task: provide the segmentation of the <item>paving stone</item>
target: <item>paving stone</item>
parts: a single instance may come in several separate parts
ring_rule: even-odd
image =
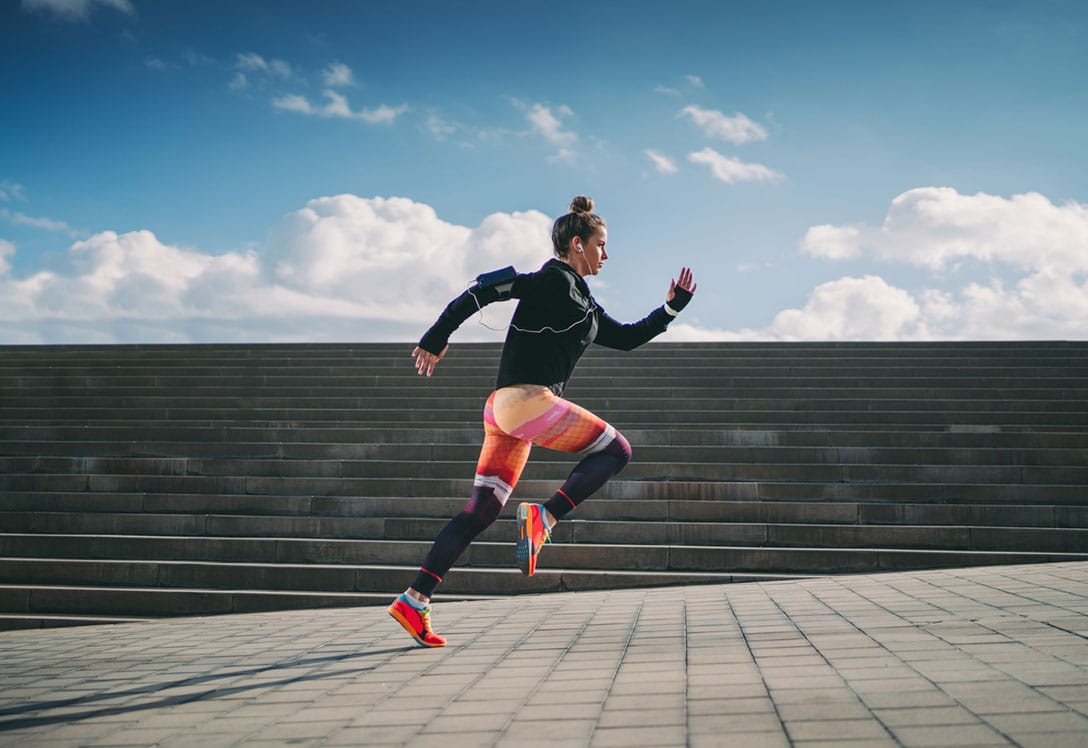
[[[963,746],[1002,745],[1011,744],[990,727],[980,724],[940,726],[903,726],[891,728],[895,737],[908,746],[947,746],[952,745]]]
[[[150,745],[177,748],[243,742],[247,745],[533,745],[716,745],[773,746],[996,745],[1055,746],[1088,744],[1088,666],[1082,663],[1083,635],[1045,623],[1088,611],[1088,562],[917,572],[707,587],[575,593],[443,604],[451,646],[434,651],[412,647],[380,608],[238,615],[89,627],[80,630],[42,629],[0,633],[0,746]],[[714,639],[714,646],[693,646],[691,611],[712,609],[708,599],[732,612],[697,621],[697,630]],[[985,627],[997,627],[1018,646],[1001,650],[999,665]],[[603,609],[613,614],[601,636],[591,636],[592,622]],[[1032,605],[995,608],[1013,598],[1032,599]],[[916,648],[919,642],[936,642],[936,652]],[[924,632],[929,625],[940,631],[942,641]]]

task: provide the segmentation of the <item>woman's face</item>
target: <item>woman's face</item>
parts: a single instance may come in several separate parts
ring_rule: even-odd
[[[583,276],[590,275],[598,275],[603,266],[604,262],[608,257],[605,247],[607,240],[607,229],[603,227],[594,232],[586,241],[580,241],[581,253],[575,248],[576,263],[575,267]]]

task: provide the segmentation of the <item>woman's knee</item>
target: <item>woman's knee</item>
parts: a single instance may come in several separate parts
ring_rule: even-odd
[[[625,465],[632,459],[632,448],[629,442],[621,433],[617,431],[614,438],[606,447],[604,452],[615,456]]]

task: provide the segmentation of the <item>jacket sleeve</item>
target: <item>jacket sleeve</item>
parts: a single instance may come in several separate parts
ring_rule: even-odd
[[[598,331],[594,342],[605,347],[628,351],[638,347],[665,331],[673,318],[661,305],[640,321],[628,324],[620,323],[606,313],[603,307],[598,306]]]
[[[449,338],[456,329],[469,317],[484,307],[504,297],[495,287],[483,287],[477,284],[462,293],[449,303],[436,321],[426,332],[419,341],[419,347],[436,355],[440,354],[448,344]]]

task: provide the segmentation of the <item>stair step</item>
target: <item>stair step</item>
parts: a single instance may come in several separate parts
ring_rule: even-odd
[[[774,547],[794,547],[965,548],[1002,551],[1029,550],[1067,552],[1088,551],[1088,528],[1014,527],[929,524],[925,525],[763,522],[737,522],[625,520],[614,517],[601,521],[581,517],[561,524],[552,532],[552,543],[675,545],[748,545]],[[213,538],[298,538],[352,540],[433,540],[450,517],[374,517],[368,518],[229,515],[84,514],[36,513],[0,513],[0,525],[8,534],[55,535],[133,535],[153,537],[195,536]],[[480,541],[501,542],[515,537],[514,519],[500,519],[478,537]]]
[[[138,622],[149,622],[155,619],[143,616],[83,615],[49,614],[20,614],[0,612],[0,631],[9,631],[46,628],[57,628],[71,626],[101,625]]]
[[[984,550],[834,546],[827,547],[738,545],[734,544],[707,545],[556,543],[547,548],[548,563],[568,569],[631,571],[684,571],[717,570],[775,572],[801,571],[811,573],[830,568],[837,572],[879,569],[885,558],[937,565],[970,562],[976,564],[1088,559],[1088,551]],[[415,568],[431,546],[430,540],[364,540],[325,538],[293,538],[177,536],[103,536],[6,533],[0,536],[0,556],[33,558],[54,557],[131,560],[145,558],[172,560],[200,559],[227,562],[282,564],[406,565]],[[512,543],[481,541],[470,546],[458,563],[470,567],[505,567],[512,564]]]
[[[278,518],[341,522],[341,518],[418,518],[449,519],[461,510],[464,499],[420,497],[327,497],[158,494],[12,493],[0,494],[0,527],[12,529],[19,523],[31,523],[38,529],[67,522],[102,523],[148,516],[164,523],[226,521],[241,522],[250,517],[272,522]],[[997,505],[901,503],[890,504],[846,502],[800,501],[795,502],[651,500],[594,500],[582,503],[574,520],[669,522],[754,522],[804,524],[912,525],[970,525],[1000,527],[1039,527],[1088,528],[1088,507],[1044,505]],[[509,504],[505,516],[511,517],[515,504]]]
[[[482,435],[481,408],[492,385],[501,346],[491,343],[454,345],[435,378],[416,377],[406,344],[344,344],[0,346],[0,615],[0,627],[115,618],[337,605],[382,604],[411,581],[435,533],[465,504]],[[635,444],[635,461],[557,528],[539,574],[530,580],[511,568],[512,511],[521,497],[547,498],[572,467],[572,456],[536,450],[503,517],[471,546],[440,590],[454,596],[777,578],[794,575],[1088,558],[1088,341],[961,343],[662,343],[625,353],[595,347],[586,352],[567,396],[607,418]]]

